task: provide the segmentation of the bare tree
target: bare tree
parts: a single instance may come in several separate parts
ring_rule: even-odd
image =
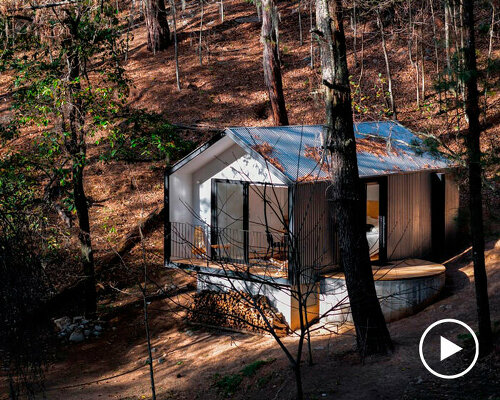
[[[174,48],[175,64],[176,80],[177,88],[180,92],[181,89],[179,71],[178,49],[177,27],[176,20],[176,9],[175,0],[171,0],[171,5],[173,22],[174,38]]]
[[[143,0],[143,4],[148,35],[147,38],[147,46],[148,50],[154,53],[167,49],[171,42],[170,33],[167,18],[164,0]]]
[[[386,44],[385,37],[384,28],[380,13],[380,7],[376,7],[377,22],[381,36],[382,48],[384,56],[386,68],[387,81],[388,85],[388,90],[390,101],[391,110],[393,119],[397,120],[397,116],[396,107],[392,86],[392,78],[389,60]]]
[[[264,78],[268,93],[271,105],[274,123],[277,125],[289,125],[284,98],[280,63],[279,58],[279,53],[277,33],[278,18],[275,0],[262,0],[262,19],[261,42],[263,45],[263,60]]]
[[[464,60],[466,75],[465,85],[466,91],[466,112],[468,119],[468,131],[466,136],[467,158],[469,185],[470,226],[472,235],[472,241],[474,272],[478,318],[480,349],[483,354],[488,354],[492,349],[493,342],[492,335],[485,263],[484,252],[484,241],[482,205],[482,175],[480,142],[481,128],[479,120],[480,113],[479,102],[479,95],[477,85],[477,77],[478,73],[476,61],[476,53],[474,19],[474,0],[464,0],[463,11],[463,19],[467,44],[464,50]]]
[[[356,329],[358,348],[361,354],[386,353],[392,350],[392,344],[375,290],[367,240],[365,234],[361,196],[361,189],[357,161],[346,53],[346,48],[343,24],[343,13],[341,0],[316,0],[316,11],[317,31],[321,50],[322,78],[325,94],[326,118],[324,141],[324,147],[331,154],[330,171],[332,183],[332,200],[336,206],[339,235],[339,241],[342,263],[344,269],[353,318]]]
[[[200,67],[202,64],[202,39],[203,29],[204,9],[204,0],[200,0],[200,19],[199,38],[198,45],[199,61]]]

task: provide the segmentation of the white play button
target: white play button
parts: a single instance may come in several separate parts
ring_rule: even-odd
[[[451,356],[464,349],[442,336],[440,336],[440,361],[442,361]]]
[[[419,348],[419,353],[422,363],[429,372],[438,377],[444,379],[453,379],[461,377],[468,373],[474,366],[479,356],[479,343],[476,335],[472,328],[460,320],[452,319],[449,318],[436,321],[426,328],[420,339]],[[431,364],[439,369],[440,366],[445,366],[447,363],[440,364],[442,361],[464,349],[442,336],[443,332],[439,333],[440,341],[440,363],[437,362],[437,353],[432,345],[432,339],[429,339],[429,341],[425,342],[427,335],[434,329],[443,324],[454,324],[464,328],[470,334],[474,341],[475,346],[475,350],[473,358],[469,365],[464,369],[451,374],[445,374],[437,371],[430,367],[424,356],[424,342],[429,344],[425,346],[431,345],[427,353],[435,356],[430,358]],[[464,360],[467,360],[467,355],[464,353]],[[451,372],[448,368],[445,372]],[[454,360],[458,362],[460,360]],[[430,336],[432,338],[432,333]]]

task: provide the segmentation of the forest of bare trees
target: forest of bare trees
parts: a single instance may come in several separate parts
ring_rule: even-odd
[[[389,120],[405,123],[423,139],[420,151],[451,161],[460,186],[460,236],[456,245],[470,257],[474,290],[466,294],[476,312],[473,321],[479,334],[481,356],[489,369],[497,360],[498,339],[496,299],[488,289],[488,241],[498,240],[500,67],[498,0],[297,0],[290,2],[275,0],[64,0],[7,0],[0,2],[0,277],[5,283],[0,290],[0,321],[6,321],[0,332],[0,389],[5,385],[10,398],[35,398],[44,392],[44,374],[58,354],[56,340],[70,342],[63,332],[53,333],[53,320],[69,313],[96,326],[108,317],[110,334],[124,319],[111,305],[121,295],[135,305],[125,311],[139,315],[140,356],[147,359],[137,369],[147,366],[150,395],[156,400],[159,377],[156,371],[170,354],[155,355],[163,313],[183,321],[207,322],[195,303],[218,304],[219,298],[196,294],[197,265],[184,271],[166,272],[161,261],[164,243],[158,234],[168,209],[164,208],[163,171],[230,125],[258,126],[323,125],[322,148],[327,156],[330,187],[329,200],[336,211],[341,263],[352,313],[355,354],[362,362],[371,355],[391,356],[401,345],[384,319],[375,287],[367,239],[363,197],[356,155],[355,122]],[[309,398],[306,369],[315,366],[313,333],[320,331],[337,336],[320,318],[339,311],[340,303],[319,318],[309,319],[308,306],[319,284],[297,260],[295,283],[286,288],[256,278],[252,286],[238,287],[229,277],[248,277],[251,271],[236,263],[219,263],[228,280],[206,283],[256,310],[251,323],[232,309],[219,316],[245,331],[264,333],[274,339],[268,347],[280,351],[292,373],[282,373],[279,389],[270,384],[277,376],[255,386],[272,387],[278,399],[282,390],[298,399]],[[296,301],[300,324],[291,330],[266,302],[265,286]],[[280,215],[290,261],[300,259],[288,217]],[[212,389],[229,396],[224,379],[214,375]],[[248,376],[241,372],[228,376],[239,383]],[[266,168],[276,168],[270,157]],[[193,249],[192,238],[182,238]],[[267,359],[259,368],[275,362]]]

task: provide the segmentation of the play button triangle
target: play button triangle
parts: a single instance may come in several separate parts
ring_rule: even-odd
[[[440,337],[440,361],[442,361],[447,358],[464,349],[449,340],[441,336]]]

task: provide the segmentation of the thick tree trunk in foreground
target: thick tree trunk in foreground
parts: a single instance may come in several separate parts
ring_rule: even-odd
[[[170,45],[171,41],[164,0],[144,0],[145,17],[148,34],[147,39],[147,49],[153,53],[164,50]]]
[[[279,51],[277,43],[276,30],[277,19],[276,6],[274,0],[262,0],[262,22],[261,41],[263,45],[263,61],[264,77],[271,104],[274,123],[277,125],[289,125],[283,92],[282,80],[279,57]]]
[[[469,122],[469,128],[466,138],[469,185],[469,204],[471,221],[470,225],[472,237],[473,257],[476,297],[478,317],[480,350],[482,354],[488,354],[492,348],[492,336],[488,295],[487,288],[487,278],[485,266],[484,249],[483,217],[482,212],[482,176],[480,142],[481,127],[479,121],[480,114],[477,83],[477,72],[476,58],[473,5],[473,0],[464,0],[464,25],[467,41],[464,53],[464,61],[466,72],[465,88],[466,92],[466,112]]]
[[[336,205],[342,264],[344,269],[351,309],[356,330],[358,349],[362,355],[377,353],[386,353],[392,351],[392,342],[376,295],[366,235],[360,182],[357,161],[346,53],[345,37],[343,28],[341,0],[316,0],[316,20],[321,51],[322,79],[324,85],[326,109],[325,144],[331,156],[332,199]]]

